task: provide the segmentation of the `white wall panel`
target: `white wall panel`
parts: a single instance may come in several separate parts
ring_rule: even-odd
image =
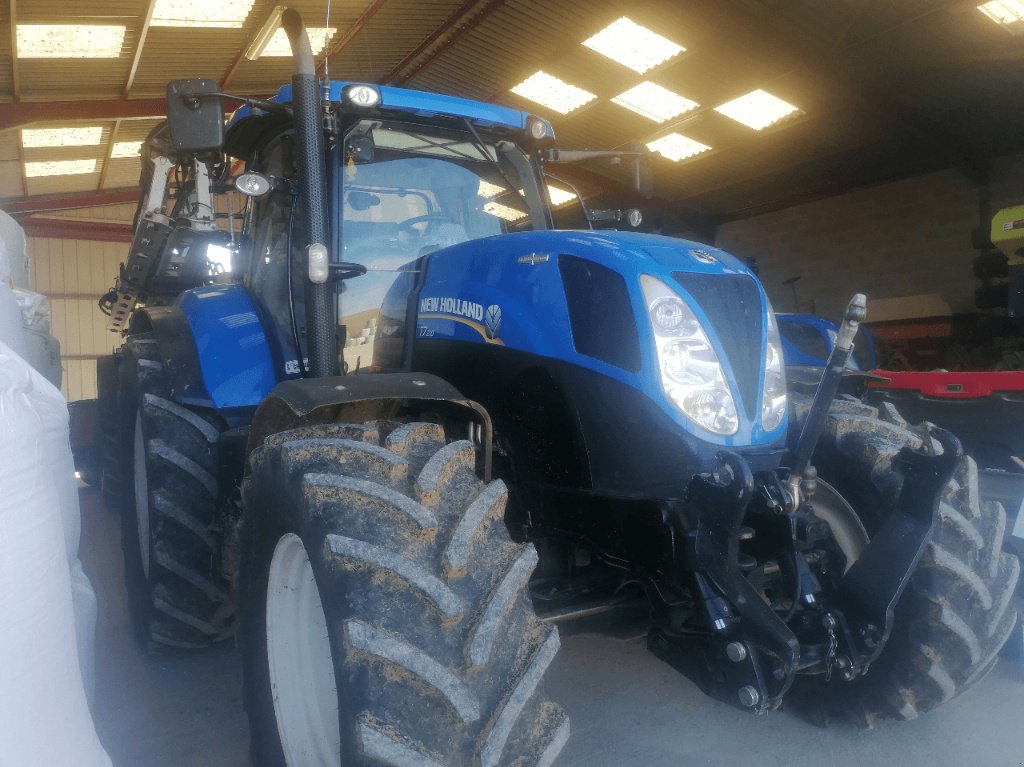
[[[51,310],[51,326],[53,335],[60,341],[64,374],[62,390],[69,401],[94,398],[96,394],[96,357],[111,353],[121,342],[120,336],[106,330],[107,317],[97,308],[97,299],[112,286],[120,262],[124,260],[128,248],[127,244],[63,239],[30,237],[28,243],[34,290],[48,296]],[[130,220],[129,206],[107,206],[112,209],[96,208],[67,212],[78,214],[70,217],[95,220]]]

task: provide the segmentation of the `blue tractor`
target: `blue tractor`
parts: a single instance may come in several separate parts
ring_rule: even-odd
[[[100,383],[120,414],[104,484],[122,511],[126,579],[137,633],[147,647],[200,647],[238,633],[255,765],[551,765],[570,734],[567,718],[544,694],[543,678],[559,644],[555,621],[639,599],[650,615],[649,647],[719,699],[757,714],[778,707],[796,681],[821,710],[910,718],[964,691],[990,668],[1015,619],[1008,607],[1019,563],[1001,550],[1003,509],[977,502],[976,471],[951,435],[833,395],[864,305],[855,299],[815,397],[796,401],[787,393],[778,326],[760,283],[736,258],[708,245],[628,231],[555,231],[545,165],[588,156],[555,150],[548,122],[513,109],[397,88],[318,81],[299,14],[288,10],[282,20],[294,47],[297,74],[272,100],[250,99],[224,126],[217,84],[189,79],[168,86],[168,122],[146,141],[136,237],[115,288],[101,303],[125,338],[115,375]]]
[[[802,314],[778,313],[776,317],[781,336],[784,359],[787,366],[812,367],[824,367],[836,342],[840,328],[833,320],[814,315]],[[857,334],[853,352],[847,364],[852,369],[867,371],[879,368],[874,336],[862,325]]]

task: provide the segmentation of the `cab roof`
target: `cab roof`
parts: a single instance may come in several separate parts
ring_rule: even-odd
[[[527,126],[528,113],[507,107],[468,99],[416,90],[370,84],[381,94],[380,104],[374,108],[404,113],[420,117],[450,116],[467,119],[480,126],[494,126],[523,131]],[[245,105],[234,112],[228,122],[228,129],[254,114],[263,114]],[[358,84],[345,81],[331,81],[329,101],[341,103],[343,89],[349,85]],[[279,103],[292,103],[292,85],[283,85],[270,100]]]

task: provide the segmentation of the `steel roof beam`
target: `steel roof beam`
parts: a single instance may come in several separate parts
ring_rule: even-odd
[[[139,188],[122,188],[119,189],[33,196],[34,197],[0,199],[0,208],[11,215],[17,217],[25,214],[73,209],[123,203],[136,203],[139,198]]]
[[[385,76],[384,81],[395,85],[401,85],[416,77],[432,65],[448,47],[481,23],[485,19],[505,4],[507,0],[467,0],[450,16],[429,35]],[[415,67],[405,71],[429,49],[431,53]]]
[[[21,99],[20,86],[19,61],[17,42],[17,0],[9,0],[9,29],[11,54],[12,96],[14,101],[17,102]]]
[[[322,76],[327,65],[348,46],[351,41],[360,33],[383,7],[388,0],[372,0],[372,1],[342,35],[327,51],[322,62],[317,68],[317,74]]]
[[[136,45],[131,66],[125,82],[122,89],[122,94],[124,98],[128,98],[136,76],[152,19],[156,0],[149,0]]]
[[[100,172],[100,176],[97,185],[97,190],[102,190],[105,185],[109,168],[112,158],[114,148],[121,125],[121,120],[116,120],[111,130],[105,151]]]
[[[111,119],[123,119],[153,117],[161,117],[167,112],[164,98],[153,99],[128,99],[30,102],[4,105],[0,112],[0,130],[35,122],[69,120]]]
[[[19,219],[19,224],[24,228],[26,236],[51,238],[115,242],[131,242],[133,238],[132,225],[125,223],[77,221],[73,219],[43,219],[32,216],[27,216]]]

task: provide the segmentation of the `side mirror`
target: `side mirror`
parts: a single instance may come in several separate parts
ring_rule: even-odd
[[[167,112],[171,141],[176,151],[183,153],[196,153],[221,150],[224,140],[224,124],[223,111],[218,85],[215,81],[200,79],[174,80],[167,85]]]

